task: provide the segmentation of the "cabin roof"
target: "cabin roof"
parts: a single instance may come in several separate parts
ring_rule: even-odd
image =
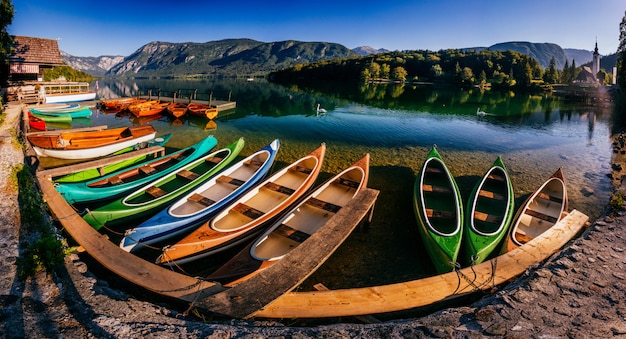
[[[9,63],[34,64],[56,66],[63,65],[64,63],[62,59],[57,40],[23,36],[13,36],[14,41],[13,50],[9,58]]]

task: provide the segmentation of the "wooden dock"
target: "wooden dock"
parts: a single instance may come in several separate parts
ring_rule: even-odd
[[[197,90],[178,90],[174,92],[167,91],[163,91],[156,89],[158,90],[148,90],[146,94],[140,95],[137,98],[151,100],[158,100],[168,102],[187,103],[196,103],[216,107],[220,113],[221,112],[237,108],[236,107],[236,102],[231,100],[231,96],[230,91],[227,99],[223,100],[214,98],[212,94],[208,94],[208,99],[204,100],[198,98]]]

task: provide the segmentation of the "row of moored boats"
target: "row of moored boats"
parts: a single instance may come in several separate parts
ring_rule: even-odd
[[[187,103],[157,100],[151,100],[134,97],[127,97],[125,98],[109,99],[100,101],[100,107],[109,113],[115,112],[115,113],[127,111],[138,117],[152,116],[162,114],[167,114],[175,118],[180,118],[188,114],[214,120],[218,114],[218,107],[204,104],[191,102]]]
[[[135,224],[125,234],[120,243],[121,248],[129,252],[135,252],[142,248],[158,248],[161,252],[155,263],[163,265],[177,265],[192,262],[247,242],[247,247],[207,278],[233,286],[272,265],[322,227],[361,190],[367,186],[370,159],[368,154],[314,189],[326,152],[324,144],[280,170],[270,173],[280,147],[279,139],[275,140],[244,158],[238,157],[246,142],[242,137],[215,151],[218,142],[214,136],[208,136],[195,144],[163,156],[143,155],[110,164],[102,168],[82,171],[54,178],[56,189],[68,203],[87,207],[82,218],[96,229]],[[567,193],[561,169],[548,179],[524,204],[514,216],[514,195],[511,181],[501,158],[497,159],[477,184],[464,207],[457,184],[434,146],[421,168],[415,182],[414,197],[415,212],[424,244],[438,272],[449,272],[461,265],[473,265],[526,243],[556,224],[567,210]],[[149,146],[163,146],[172,135],[157,136],[151,124],[113,129],[32,133],[27,136],[37,155],[68,159],[87,159],[123,153]]]

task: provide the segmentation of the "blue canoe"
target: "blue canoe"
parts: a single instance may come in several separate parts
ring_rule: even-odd
[[[204,156],[173,172],[137,189],[124,197],[93,210],[87,209],[83,219],[97,230],[104,226],[119,225],[145,217],[149,217],[153,215],[206,181],[228,166],[237,156],[243,147],[245,141],[241,138],[221,149]]]
[[[207,154],[216,146],[217,142],[216,138],[212,136],[208,136],[196,144],[167,155],[134,165],[88,181],[71,183],[56,183],[55,187],[68,203],[80,203],[117,198],[132,190],[173,172],[185,166],[199,158]]]
[[[228,168],[189,193],[174,203],[168,208],[163,210],[133,229],[127,231],[120,244],[121,249],[131,252],[149,244],[153,244],[184,233],[209,219],[209,218],[260,182],[269,172],[272,166],[279,148],[279,140],[277,139],[263,148]]]

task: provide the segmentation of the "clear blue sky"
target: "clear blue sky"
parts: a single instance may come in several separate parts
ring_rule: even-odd
[[[61,50],[76,56],[129,55],[145,44],[153,41],[176,42],[204,42],[232,38],[248,38],[265,42],[289,40],[335,42],[350,48],[367,45],[392,50],[439,49],[473,47],[486,47],[499,42],[521,41],[557,43],[562,47],[592,50],[597,39],[600,54],[613,54],[617,49],[619,37],[619,25],[626,11],[626,0],[512,0],[385,0],[371,1],[311,0],[307,1],[237,0],[204,1],[180,0],[161,1],[79,0],[60,1],[40,0],[12,0],[16,12],[13,22],[8,28],[9,34],[58,39]]]

